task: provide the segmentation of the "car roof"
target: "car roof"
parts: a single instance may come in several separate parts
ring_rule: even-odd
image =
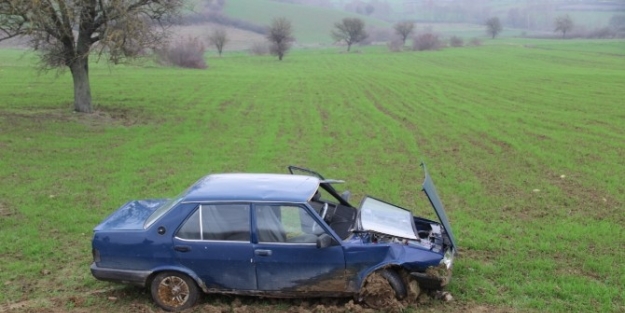
[[[185,202],[224,201],[260,201],[283,202],[305,202],[309,200],[318,188],[320,183],[318,178],[310,176],[282,174],[260,174],[238,173],[229,173],[227,174],[213,174],[206,176],[198,181],[187,190],[183,200]]]

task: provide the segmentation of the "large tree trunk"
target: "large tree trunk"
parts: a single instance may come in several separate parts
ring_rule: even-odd
[[[76,58],[70,65],[74,86],[74,109],[76,112],[87,113],[91,113],[92,111],[91,95],[89,78],[88,67],[88,57],[85,56]]]

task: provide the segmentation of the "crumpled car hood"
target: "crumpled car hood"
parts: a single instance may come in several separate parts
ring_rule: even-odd
[[[371,197],[365,197],[361,203],[359,213],[359,228],[363,231],[370,231],[413,240],[418,239],[414,226],[413,219],[411,212],[396,206]]]
[[[359,211],[358,222],[359,231],[369,231],[413,240],[417,240],[418,236],[413,219],[413,215],[410,211],[395,205],[370,197],[365,197],[361,203]],[[448,236],[453,247],[457,247],[453,233],[442,203],[437,193],[435,186],[424,165],[423,166],[425,173],[425,179],[422,188],[434,210],[441,224]]]

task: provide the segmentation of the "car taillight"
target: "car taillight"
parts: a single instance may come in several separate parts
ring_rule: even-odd
[[[94,262],[96,262],[96,263],[101,261],[100,258],[100,254],[98,250],[96,249],[92,249],[92,253]]]

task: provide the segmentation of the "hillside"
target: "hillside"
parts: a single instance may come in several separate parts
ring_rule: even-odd
[[[262,25],[269,25],[274,17],[285,17],[291,20],[293,24],[296,38],[299,44],[331,44],[333,41],[329,35],[334,23],[346,17],[358,17],[364,20],[368,26],[373,26],[383,28],[389,28],[390,24],[380,20],[364,16],[337,10],[295,4],[283,3],[265,0],[239,0],[235,1],[227,1],[224,9],[224,13],[231,17],[241,19]]]

